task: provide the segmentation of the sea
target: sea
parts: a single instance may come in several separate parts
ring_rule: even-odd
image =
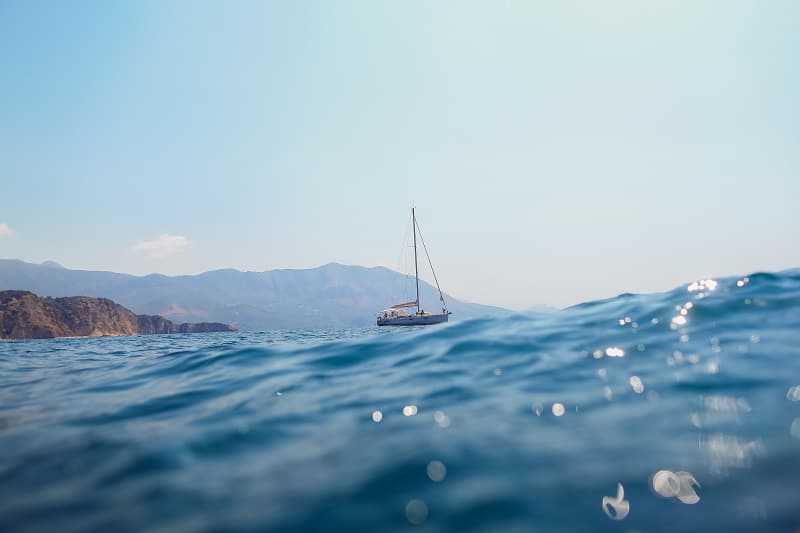
[[[12,532],[71,531],[481,532],[488,531],[800,531],[800,269],[729,278],[696,280],[665,293],[621,296],[548,314],[520,314],[507,318],[462,320],[423,328],[376,328],[368,316],[362,329],[29,340],[0,343],[0,530]]]

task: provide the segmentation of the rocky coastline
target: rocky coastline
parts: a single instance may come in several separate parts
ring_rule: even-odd
[[[177,324],[161,316],[155,315],[137,315],[130,310],[108,299],[79,296],[55,298],[40,297],[29,291],[9,290],[0,292],[0,339],[9,340],[66,337],[113,336],[236,331],[236,327],[230,324],[216,323],[187,323]]]

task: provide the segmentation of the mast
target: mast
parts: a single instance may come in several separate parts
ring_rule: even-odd
[[[419,286],[418,267],[417,256],[416,233],[416,226],[415,211],[412,206],[412,225],[414,233],[414,248],[415,268],[416,290],[416,298],[417,312],[419,313],[420,309],[419,296]]]

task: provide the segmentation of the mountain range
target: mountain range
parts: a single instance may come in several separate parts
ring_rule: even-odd
[[[311,269],[289,269],[258,272],[244,272],[231,269],[215,270],[196,275],[170,276],[155,274],[140,276],[102,271],[71,270],[51,261],[35,264],[13,259],[0,259],[0,290],[25,290],[48,297],[85,296],[111,299],[139,314],[160,315],[177,322],[221,322],[234,324],[243,330],[256,330],[363,326],[374,325],[377,313],[390,305],[413,298],[414,279],[384,267],[351,266],[334,263]],[[507,316],[513,312],[502,308],[460,301],[444,294],[453,320],[482,316]],[[438,291],[420,279],[420,299],[432,311],[439,311]]]

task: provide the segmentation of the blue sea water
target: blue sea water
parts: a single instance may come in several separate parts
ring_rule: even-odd
[[[420,329],[376,329],[41,340],[0,343],[0,531],[32,531],[797,531],[800,527],[800,269],[780,273],[694,282],[663,294],[621,296],[548,315],[521,315],[506,319],[463,321]]]

